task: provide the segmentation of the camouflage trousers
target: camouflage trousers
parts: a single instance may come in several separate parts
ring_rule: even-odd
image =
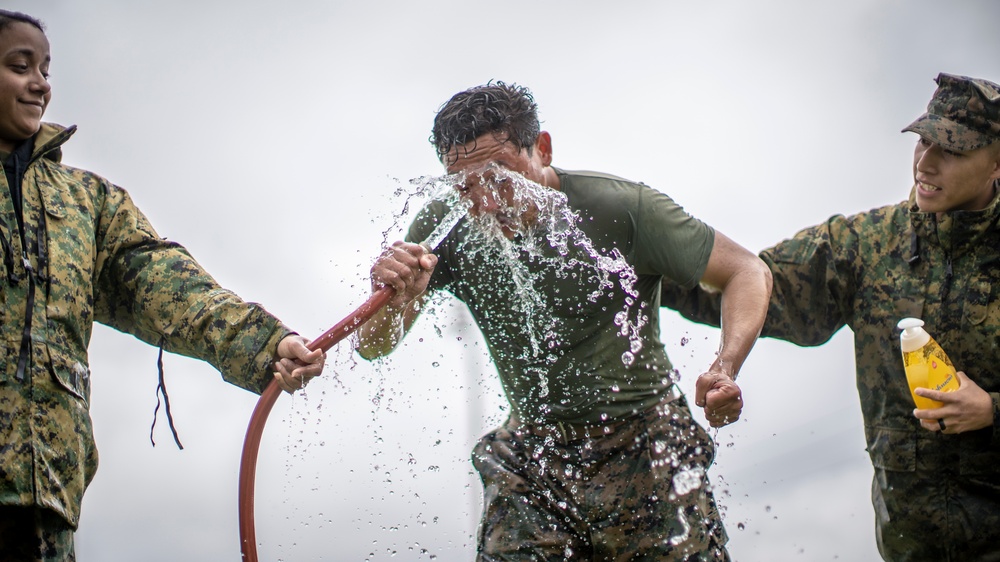
[[[50,510],[31,506],[0,506],[0,562],[75,562],[74,541],[74,530],[61,516]]]
[[[872,489],[872,495],[876,518],[876,538],[880,555],[889,562],[1000,562],[1000,483],[995,466],[985,471],[963,470],[955,435],[921,434],[911,455],[913,462],[909,470],[890,470],[876,466]]]
[[[482,438],[473,451],[473,461],[484,485],[484,510],[478,538],[478,561],[730,561],[725,545],[728,539],[717,509],[706,472],[714,457],[714,443],[692,417],[684,398],[661,404],[614,427],[612,433],[578,436],[561,426],[526,427],[513,420]]]

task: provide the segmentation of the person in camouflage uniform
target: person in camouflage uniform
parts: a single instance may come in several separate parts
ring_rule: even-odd
[[[1000,85],[981,79],[941,74],[926,113],[903,130],[919,134],[913,161],[914,185],[907,200],[848,217],[836,215],[823,224],[806,229],[760,254],[773,273],[774,289],[762,334],[805,346],[821,345],[845,325],[854,332],[857,384],[863,413],[868,450],[875,472],[872,489],[879,552],[886,561],[1000,561],[997,531],[1000,526],[1000,372],[997,368],[1000,325]],[[902,364],[897,321],[907,317],[921,318],[960,372],[961,389],[948,394],[921,388],[917,394],[945,403],[939,409],[915,410]],[[665,283],[662,303],[701,323],[718,323],[720,302],[717,295],[703,288],[691,290]]]
[[[101,322],[166,350],[207,361],[220,370],[226,381],[258,393],[274,378],[289,393],[322,372],[324,353],[308,351],[306,342],[258,305],[245,302],[218,285],[179,244],[162,239],[125,191],[95,174],[61,164],[61,147],[76,130],[40,122],[52,93],[47,80],[50,54],[42,23],[24,14],[0,10],[0,166],[0,243],[2,256],[0,335],[5,343],[0,354],[0,560],[74,560],[73,533],[79,522],[82,497],[97,468],[98,458],[89,412],[90,376],[88,349],[93,322]]]
[[[512,410],[509,420],[479,440],[472,457],[484,486],[484,510],[478,538],[478,561],[626,560],[687,561],[729,560],[727,538],[706,474],[714,456],[714,443],[692,417],[659,337],[658,294],[662,276],[689,287],[702,281],[720,288],[727,297],[726,327],[716,361],[698,378],[695,400],[713,426],[735,422],[743,406],[734,380],[763,323],[770,287],[767,269],[754,255],[687,213],[667,196],[640,184],[598,172],[568,171],[552,167],[551,135],[539,129],[536,104],[526,88],[494,82],[454,95],[435,117],[432,141],[459,193],[471,203],[470,211],[432,253],[420,244],[443,219],[448,207],[431,202],[412,222],[405,242],[396,242],[372,267],[373,290],[387,284],[397,290],[395,299],[359,331],[361,356],[372,358],[389,354],[410,327],[430,291],[446,290],[465,302],[483,333]],[[527,179],[542,193],[565,196],[566,205],[579,215],[578,227],[605,257],[619,251],[629,273],[635,273],[634,296],[615,282],[598,291],[592,256],[580,251],[576,238],[562,252],[535,237],[554,231],[537,202],[521,206],[516,185],[527,188]],[[636,330],[636,340],[623,336],[629,325]],[[526,292],[539,299],[524,306]],[[476,236],[484,231],[497,232],[496,236]],[[626,308],[632,320],[621,321]]]

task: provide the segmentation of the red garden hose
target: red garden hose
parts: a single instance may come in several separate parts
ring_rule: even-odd
[[[239,478],[239,527],[243,560],[249,562],[258,562],[254,521],[254,492],[256,463],[264,424],[281,390],[272,378],[262,393],[252,414],[244,441]],[[384,286],[353,312],[308,345],[309,350],[322,349],[324,352],[356,330],[386,304],[396,292],[390,286]],[[452,207],[431,233],[421,244],[427,253],[432,253],[470,209],[471,202],[465,200],[452,202]]]
[[[239,477],[239,527],[243,561],[258,562],[254,520],[254,491],[257,456],[265,422],[281,391],[276,382],[272,379],[261,394],[257,404],[251,416],[243,447]],[[306,346],[311,350],[322,349],[324,352],[356,330],[386,304],[394,294],[394,290],[387,286],[380,289],[352,313]]]

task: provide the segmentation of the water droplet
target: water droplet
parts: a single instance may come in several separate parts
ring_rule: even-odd
[[[679,471],[674,475],[673,482],[674,491],[679,495],[685,495],[700,487],[704,478],[704,468],[700,466],[696,466],[689,469]]]
[[[682,528],[681,532],[677,535],[673,536],[669,538],[669,544],[676,546],[681,544],[690,538],[690,531],[691,527],[685,515],[682,507],[678,507],[677,512],[677,518],[681,524]]]

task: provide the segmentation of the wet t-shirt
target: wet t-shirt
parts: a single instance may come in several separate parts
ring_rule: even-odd
[[[439,261],[431,280],[430,290],[445,290],[466,303],[483,335],[514,413],[524,422],[600,423],[642,411],[659,402],[674,382],[671,364],[660,340],[658,319],[660,280],[664,275],[683,287],[693,287],[701,279],[713,246],[714,229],[689,215],[668,196],[641,184],[601,173],[557,170],[568,207],[580,217],[576,225],[586,238],[561,245],[548,245],[545,231],[519,237],[512,242],[472,235],[474,225],[464,217],[435,251]],[[416,217],[406,238],[411,241],[423,241],[447,212],[443,203],[432,203]],[[623,261],[631,267],[623,270],[617,265]]]

